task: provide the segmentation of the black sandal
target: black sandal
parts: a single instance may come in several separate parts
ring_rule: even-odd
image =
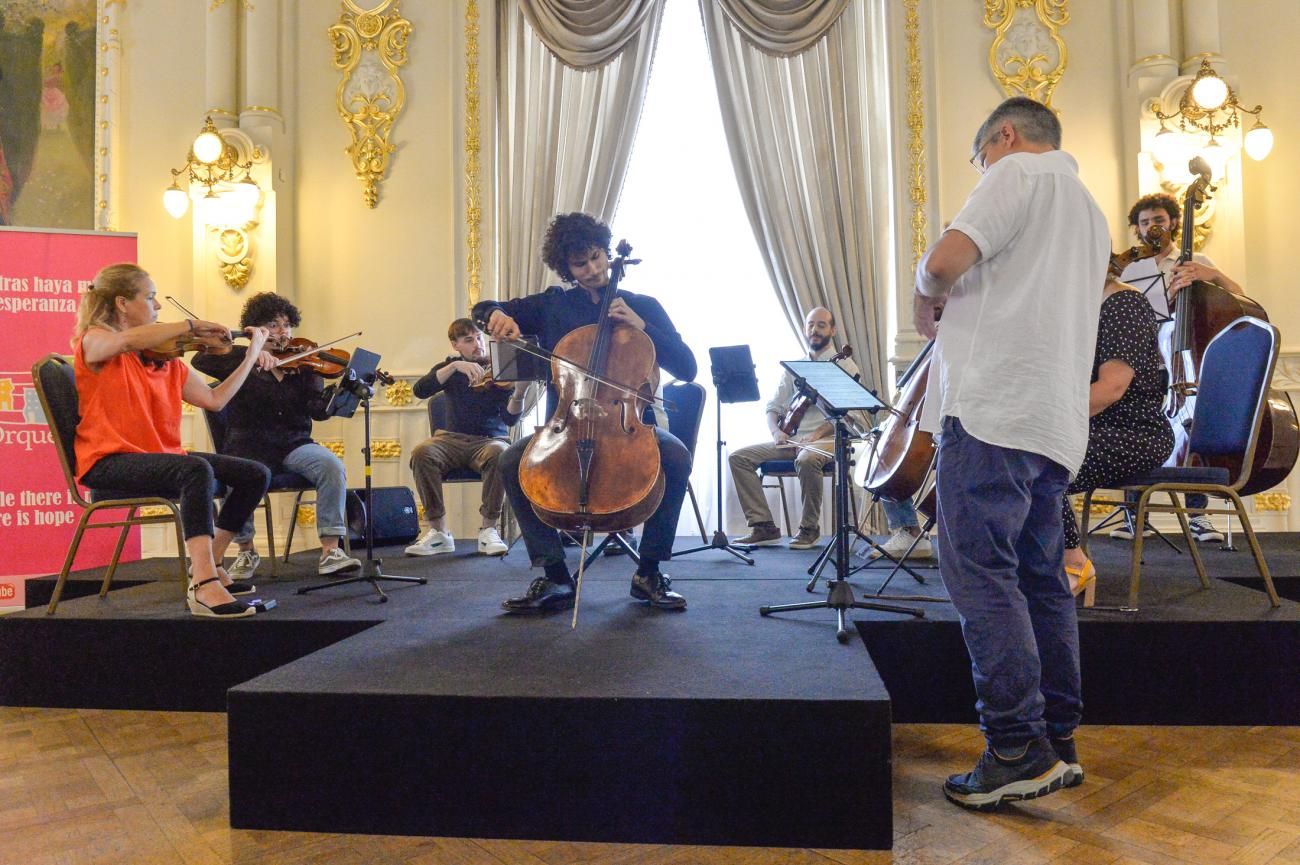
[[[256,615],[256,609],[241,601],[232,601],[214,606],[210,606],[197,599],[196,594],[198,588],[213,582],[220,582],[220,577],[213,577],[198,583],[190,585],[187,591],[187,607],[193,616],[223,619],[241,618]]]

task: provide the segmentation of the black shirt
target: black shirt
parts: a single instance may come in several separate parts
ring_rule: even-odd
[[[466,435],[504,438],[508,437],[508,428],[518,420],[519,415],[508,411],[507,406],[512,390],[495,387],[478,390],[471,389],[466,375],[458,371],[451,374],[445,382],[438,382],[437,372],[449,364],[462,359],[458,354],[447,358],[432,368],[429,373],[415,383],[413,391],[417,398],[429,398],[440,392],[446,393],[447,415],[446,430]]]
[[[584,288],[552,286],[541,293],[503,302],[483,301],[475,305],[471,316],[484,327],[494,311],[499,309],[514,319],[523,334],[536,335],[542,348],[550,350],[566,335],[579,327],[596,323],[600,307]],[[697,363],[692,351],[684,342],[661,305],[654,298],[620,290],[616,294],[645,321],[645,332],[655,346],[657,365],[680,381],[693,381],[697,373]],[[548,387],[548,416],[553,414],[557,397],[553,387]]]
[[[321,375],[307,370],[285,372],[283,380],[277,380],[273,373],[254,368],[245,382],[227,405],[226,412],[228,430],[222,449],[223,454],[257,460],[275,471],[282,470],[283,459],[296,448],[312,442],[311,436],[313,419],[324,420],[328,398]],[[229,353],[222,355],[196,354],[192,363],[195,369],[223,382],[243,361],[247,346],[235,346]]]

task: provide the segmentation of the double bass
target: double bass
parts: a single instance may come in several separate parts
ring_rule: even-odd
[[[564,336],[551,351],[552,380],[558,396],[555,411],[533,436],[522,457],[519,469],[520,485],[540,520],[555,529],[574,532],[611,532],[627,530],[649,518],[659,506],[665,490],[654,426],[642,422],[643,410],[654,400],[659,376],[654,345],[647,334],[631,326],[614,323],[608,313],[632,248],[621,240],[601,302],[596,324],[579,327]]]
[[[1214,284],[1196,281],[1180,291],[1174,300],[1174,325],[1170,374],[1169,414],[1176,430],[1190,422],[1199,368],[1207,346],[1214,336],[1243,315],[1269,321],[1262,306],[1250,298],[1232,293]],[[1249,480],[1239,493],[1249,495],[1277,486],[1288,476],[1300,454],[1300,432],[1296,412],[1288,394],[1270,388],[1262,420]],[[1179,265],[1191,260],[1195,210],[1201,206],[1212,190],[1210,168],[1202,158],[1196,157],[1189,163],[1189,170],[1197,176],[1188,188],[1184,200]],[[1235,477],[1241,472],[1244,455],[1208,458],[1193,454],[1193,461],[1227,469]]]

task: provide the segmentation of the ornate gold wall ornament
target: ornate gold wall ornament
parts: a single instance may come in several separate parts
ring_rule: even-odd
[[[984,0],[984,26],[997,31],[989,52],[989,63],[992,73],[1007,96],[1024,95],[1050,107],[1052,94],[1067,67],[1067,49],[1057,30],[1069,23],[1068,0]],[[1027,14],[1031,8],[1035,15]]]
[[[396,0],[385,0],[367,11],[350,0],[343,0],[341,18],[328,30],[334,49],[334,64],[343,74],[336,93],[336,105],[339,115],[350,131],[352,143],[346,150],[352,161],[357,177],[363,184],[363,195],[368,208],[377,207],[378,185],[387,173],[390,156],[396,148],[389,140],[395,123],[404,106],[405,92],[398,70],[407,62],[406,46],[413,25],[402,17]]]
[[[908,115],[909,195],[912,207],[911,220],[913,261],[911,266],[916,267],[928,244],[928,223],[925,207],[927,202],[926,171],[924,140],[924,115],[923,82],[919,36],[918,0],[905,0],[905,16],[904,23],[907,61],[906,68]]]
[[[1276,491],[1257,494],[1254,497],[1254,508],[1256,512],[1284,512],[1289,511],[1292,502],[1288,493]]]
[[[115,7],[125,6],[125,0],[97,0],[96,18],[98,49],[97,63],[94,135],[94,206],[93,227],[101,231],[113,230],[120,193],[114,194],[111,180],[118,172],[110,159],[114,151],[117,122],[120,112],[120,101],[117,97],[122,57],[122,45],[117,20],[119,13]]]
[[[414,400],[412,385],[407,381],[399,379],[384,389],[384,395],[387,402],[391,405],[398,407],[403,407],[411,404]]]
[[[401,441],[397,439],[372,439],[372,459],[394,460],[399,458],[402,453],[402,448]]]
[[[343,440],[339,439],[319,439],[318,443],[339,458],[343,459],[345,455],[345,445]]]
[[[165,506],[161,505],[152,505],[143,507],[138,510],[138,516],[143,517],[152,517],[165,516],[170,514],[171,510]]]
[[[465,43],[465,114],[464,121],[466,260],[467,284],[470,306],[476,304],[481,299],[481,197],[479,91],[478,60],[479,13],[476,0],[467,0],[464,31]]]
[[[316,508],[314,504],[300,504],[298,510],[296,522],[300,526],[311,526],[316,524]]]

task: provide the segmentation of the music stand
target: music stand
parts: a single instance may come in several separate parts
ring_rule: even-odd
[[[754,559],[747,554],[753,547],[732,544],[724,530],[724,509],[722,464],[725,441],[721,437],[721,404],[726,403],[754,402],[760,398],[751,353],[748,345],[713,347],[709,349],[712,376],[716,392],[716,433],[717,527],[710,543],[673,553],[674,557],[715,549],[724,550],[749,565],[754,565]]]
[[[873,414],[888,407],[837,364],[814,361],[785,361],[781,364],[793,375],[795,388],[814,401],[833,425],[835,434],[835,460],[833,508],[833,521],[836,527],[836,577],[829,585],[827,600],[760,607],[759,614],[766,616],[772,613],[809,609],[834,609],[837,614],[837,639],[841,644],[848,643],[847,612],[851,608],[868,609],[905,614],[924,619],[922,610],[892,605],[856,600],[848,580],[849,568],[849,463],[850,459],[846,419],[850,411],[866,411]]]
[[[373,557],[374,530],[372,501],[371,434],[370,401],[373,395],[373,384],[380,374],[378,370],[379,355],[359,347],[352,355],[326,408],[326,416],[348,418],[354,415],[359,404],[363,409],[364,434],[365,495],[366,557],[358,575],[301,588],[296,593],[301,595],[321,589],[365,581],[370,583],[380,597],[380,602],[387,602],[388,598],[377,581],[383,580],[407,583],[427,584],[427,578],[385,575],[381,571],[382,561]]]

